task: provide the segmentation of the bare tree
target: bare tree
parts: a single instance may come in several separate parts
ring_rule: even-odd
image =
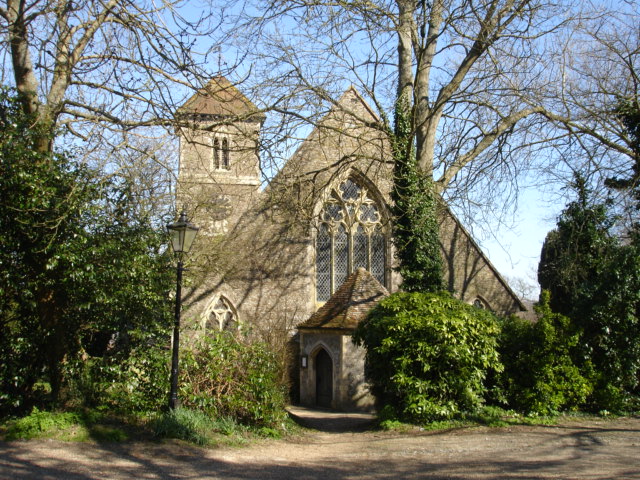
[[[175,109],[190,95],[215,73],[221,73],[215,63],[225,38],[226,24],[225,8],[219,5],[206,10],[188,9],[189,2],[181,0],[142,1],[122,0],[6,0],[0,8],[0,49],[3,58],[2,83],[14,86],[21,95],[24,112],[37,116],[39,123],[44,126],[40,150],[52,150],[53,132],[70,134],[82,140],[82,149],[101,158],[127,146],[140,150],[140,139],[133,143],[129,141],[140,128],[147,128],[145,135],[160,135],[157,130],[153,134],[148,133],[151,127],[169,127],[173,124]]]
[[[472,205],[508,198],[516,193],[518,173],[527,169],[533,155],[541,146],[538,133],[544,126],[541,106],[529,103],[522,97],[545,71],[550,60],[546,35],[568,27],[575,14],[569,2],[556,3],[544,0],[431,1],[391,0],[348,2],[337,0],[299,0],[283,2],[269,2],[258,16],[246,21],[252,35],[243,37],[244,42],[263,42],[252,50],[256,77],[273,78],[272,99],[278,99],[281,113],[295,119],[305,115],[313,121],[330,105],[334,107],[340,91],[352,83],[377,108],[381,121],[373,127],[392,132],[391,118],[397,100],[404,97],[410,113],[419,167],[424,172],[433,175],[437,190],[452,202],[473,199]],[[304,100],[304,107],[291,116],[295,104],[285,90],[292,91]]]
[[[583,22],[568,34],[556,39],[559,46],[550,68],[538,88],[530,92],[529,103],[544,107],[544,115],[555,130],[554,146],[557,152],[556,159],[562,159],[570,176],[576,170],[592,182],[601,186],[614,179],[626,179],[631,190],[638,185],[639,150],[634,132],[625,121],[625,112],[640,112],[640,25],[638,21],[640,11],[637,4],[621,2],[612,10],[590,21]],[[561,182],[566,182],[572,178],[560,177]],[[620,201],[629,200],[628,196],[622,195]]]

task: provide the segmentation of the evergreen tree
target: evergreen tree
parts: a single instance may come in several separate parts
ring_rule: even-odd
[[[65,370],[79,355],[124,355],[137,345],[146,344],[168,324],[171,311],[168,294],[172,286],[172,277],[168,274],[169,256],[160,254],[163,237],[151,227],[150,219],[131,216],[131,197],[126,183],[103,177],[70,159],[68,155],[39,151],[36,147],[42,136],[32,118],[24,114],[16,97],[4,88],[0,93],[0,326],[0,414],[24,409],[43,402],[45,392],[54,403],[60,400],[65,380]]]
[[[558,219],[557,228],[548,234],[542,249],[538,277],[541,288],[551,293],[550,305],[553,312],[565,315],[571,319],[570,335],[578,334],[580,339],[572,350],[573,360],[592,381],[595,386],[590,401],[593,409],[624,410],[631,399],[638,395],[638,376],[640,369],[640,250],[635,242],[624,246],[611,233],[613,219],[605,203],[591,203],[591,194],[583,179],[578,176],[573,184],[579,197],[567,206]]]
[[[548,234],[543,245],[538,270],[538,279],[541,289],[549,291],[551,295],[550,306],[554,312],[576,318],[587,305],[596,286],[596,280],[608,266],[608,258],[617,242],[610,232],[613,222],[609,216],[606,204],[591,204],[591,194],[584,179],[577,174],[571,187],[577,192],[577,199],[569,204],[558,218],[557,227]]]

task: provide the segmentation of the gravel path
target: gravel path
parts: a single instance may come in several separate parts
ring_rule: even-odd
[[[446,431],[399,434],[366,430],[370,418],[366,416],[349,416],[295,409],[291,412],[304,423],[322,428],[291,439],[265,441],[243,448],[200,449],[179,444],[132,443],[128,444],[68,443],[53,441],[39,441],[0,443],[0,479],[122,480],[127,479],[231,479],[235,480],[256,479],[363,479],[640,479],[640,417],[609,420],[572,421],[555,426],[492,428],[465,428]]]

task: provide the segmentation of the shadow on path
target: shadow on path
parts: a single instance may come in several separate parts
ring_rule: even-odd
[[[325,409],[313,409],[297,406],[290,406],[287,409],[292,419],[301,426],[322,432],[341,433],[351,433],[362,432],[374,429],[376,425],[376,417],[374,414],[362,413],[353,413],[341,412]]]

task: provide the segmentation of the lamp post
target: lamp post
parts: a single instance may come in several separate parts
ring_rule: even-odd
[[[177,397],[178,381],[179,336],[180,324],[181,302],[181,290],[183,266],[182,257],[183,253],[188,253],[199,229],[194,225],[188,222],[186,214],[183,209],[178,220],[178,221],[167,225],[167,229],[171,236],[171,243],[173,251],[178,256],[175,313],[172,353],[172,361],[170,383],[169,408],[173,410],[177,407],[178,401]]]

